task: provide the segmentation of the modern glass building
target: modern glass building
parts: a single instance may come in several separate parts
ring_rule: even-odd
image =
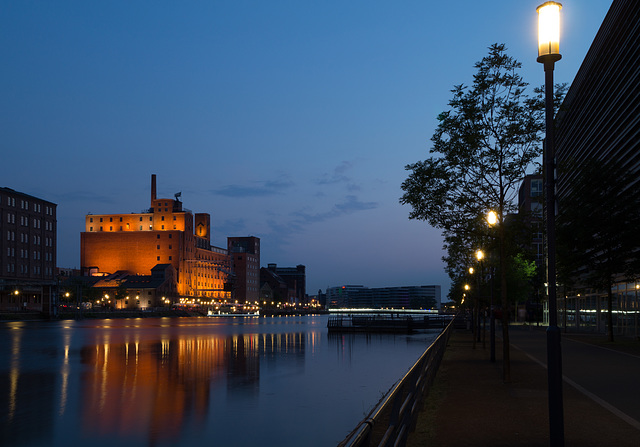
[[[623,192],[629,201],[640,205],[639,185],[640,179],[640,2],[633,0],[614,0],[566,96],[563,106],[556,119],[556,139],[558,219],[562,218],[567,201],[578,174],[576,169],[562,169],[568,166],[578,166],[587,160],[614,161],[625,171],[634,174],[635,182],[631,182]],[[595,290],[589,288],[577,278],[576,284],[570,289],[561,287],[565,296],[558,296],[559,324],[571,327],[603,332],[606,328],[607,290]],[[615,333],[632,335],[638,331],[638,288],[640,284],[627,276],[619,275],[618,281],[613,287],[613,325]],[[635,247],[636,253],[640,254],[640,247]]]
[[[437,285],[414,286],[375,288],[368,288],[361,285],[347,285],[327,288],[327,308],[365,308],[378,309],[382,308],[405,309],[440,309],[441,301],[441,287]]]

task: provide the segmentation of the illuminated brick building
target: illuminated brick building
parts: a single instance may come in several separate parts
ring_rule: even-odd
[[[85,275],[104,275],[126,270],[129,274],[148,275],[157,264],[170,264],[176,272],[176,286],[177,294],[183,297],[198,297],[218,299],[229,298],[229,293],[224,290],[230,274],[228,253],[226,249],[212,246],[210,242],[210,215],[205,213],[194,213],[184,207],[179,199],[180,194],[176,194],[174,199],[156,198],[156,176],[152,175],[150,209],[141,213],[119,214],[88,214],[85,219],[85,231],[81,233],[81,266]]]

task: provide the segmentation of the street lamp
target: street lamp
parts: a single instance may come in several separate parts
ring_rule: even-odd
[[[491,210],[487,214],[487,223],[491,226],[495,225],[497,222],[498,221],[498,217],[496,212]]]
[[[635,283],[635,313],[634,311],[635,316],[635,337],[637,341],[638,339],[638,293],[638,289],[640,289],[640,284]]]
[[[480,269],[480,273],[476,276],[477,282],[476,306],[477,322],[478,331],[477,332],[477,341],[480,341],[482,336],[483,346],[483,350],[485,347],[486,318],[482,318],[483,325],[482,334],[480,331],[480,281],[482,274],[482,266],[481,262],[484,257],[484,252],[479,249],[475,252],[475,256],[479,264]],[[475,339],[474,341],[474,347],[475,345]]]
[[[490,264],[490,305],[489,309],[490,329],[490,362],[496,362],[495,351],[495,316],[493,306],[494,308],[494,268],[492,264]],[[498,216],[496,212],[491,209],[487,214],[486,220],[489,226],[491,227],[495,226],[498,222]]]
[[[544,147],[544,164],[546,201],[547,262],[549,313],[549,326],[547,330],[548,395],[550,432],[550,445],[555,446],[564,446],[564,433],[560,331],[557,325],[556,273],[555,252],[555,162],[553,102],[554,97],[553,74],[555,62],[561,59],[559,48],[560,9],[563,7],[559,2],[548,1],[537,8],[539,22],[538,31],[538,56],[537,61],[544,64],[545,78],[545,113],[546,135]]]

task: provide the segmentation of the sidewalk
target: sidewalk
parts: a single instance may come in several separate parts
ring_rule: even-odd
[[[450,447],[467,446],[549,446],[549,436],[547,385],[547,370],[529,357],[522,350],[511,347],[511,383],[505,385],[502,380],[502,339],[496,339],[496,363],[489,362],[489,348],[483,349],[480,342],[474,351],[471,332],[459,330],[452,334],[443,360],[424,408],[420,414],[415,431],[410,434],[407,445],[413,447],[429,445]],[[604,446],[635,447],[640,445],[640,430],[627,423],[565,382],[563,386],[565,441],[565,446]],[[523,332],[523,328],[514,327],[509,330]],[[628,392],[638,394],[638,386]]]

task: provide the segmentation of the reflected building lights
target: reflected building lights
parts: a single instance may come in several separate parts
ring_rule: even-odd
[[[68,397],[68,391],[70,368],[70,356],[71,334],[68,330],[63,334],[64,354],[63,362],[61,368],[61,383],[60,402],[58,414],[61,416],[65,414]]]
[[[17,399],[18,383],[20,375],[20,360],[21,344],[23,333],[22,324],[19,323],[11,326],[14,330],[11,332],[12,340],[12,352],[10,365],[9,380],[10,384],[9,395],[8,421],[12,421],[14,419],[17,406]]]

